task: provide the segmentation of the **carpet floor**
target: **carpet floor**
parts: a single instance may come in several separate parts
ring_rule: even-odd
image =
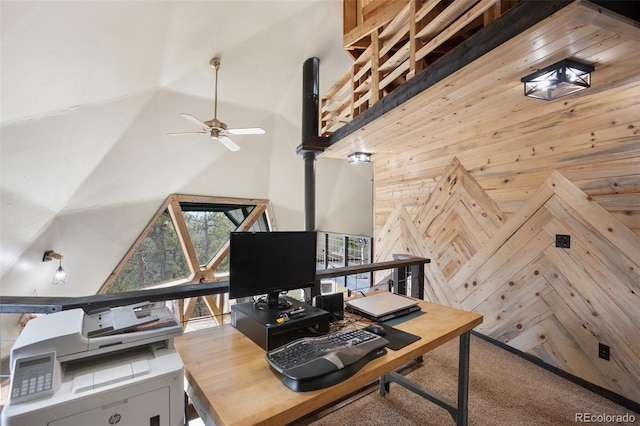
[[[619,424],[640,425],[640,414],[631,410],[542,368],[472,334],[471,341],[469,400],[469,425],[488,426],[527,425],[574,425],[584,423],[591,425],[606,425]],[[316,426],[333,425],[455,425],[454,421],[446,410],[420,397],[392,382],[390,393],[383,397],[375,389],[362,398],[353,400],[336,410],[325,413],[319,418],[305,422]],[[423,364],[406,374],[411,379],[455,401],[456,397],[458,354],[458,338],[425,355]]]

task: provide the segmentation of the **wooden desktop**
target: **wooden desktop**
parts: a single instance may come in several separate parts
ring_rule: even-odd
[[[175,344],[183,361],[191,395],[202,416],[218,425],[282,425],[292,422],[376,381],[380,382],[380,391],[383,395],[389,390],[389,382],[396,382],[447,409],[452,415],[457,425],[466,425],[468,414],[468,376],[470,331],[483,322],[481,315],[427,302],[419,301],[423,313],[393,326],[398,329],[421,336],[421,339],[397,351],[389,350],[387,354],[370,362],[352,377],[336,385],[314,391],[297,393],[285,387],[281,382],[282,376],[270,368],[265,359],[265,351],[231,325],[220,326],[188,333],[175,339]],[[460,337],[460,361],[457,402],[443,401],[420,385],[406,380],[393,371],[427,353],[431,350],[456,337]]]

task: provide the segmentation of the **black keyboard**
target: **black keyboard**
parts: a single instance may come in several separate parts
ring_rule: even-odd
[[[363,329],[354,329],[331,333],[318,337],[307,337],[296,340],[266,353],[266,359],[273,368],[284,376],[283,382],[286,386],[295,391],[309,391],[333,385],[353,375],[371,360],[386,354],[385,346],[390,342],[386,339]]]

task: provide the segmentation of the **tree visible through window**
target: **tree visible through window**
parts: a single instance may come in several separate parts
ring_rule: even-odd
[[[266,210],[268,202],[264,200],[220,199],[213,197],[194,197],[183,195],[171,195],[156,214],[156,219],[147,227],[104,285],[100,293],[111,293],[142,289],[169,283],[174,284],[194,283],[215,281],[215,276],[228,271],[228,244],[230,231],[270,231]]]
[[[107,293],[112,293],[146,288],[165,282],[188,277],[190,273],[179,239],[169,213],[165,210],[152,227],[144,240],[135,250],[123,269],[108,289]]]
[[[200,266],[205,266],[228,240],[230,232],[235,231],[255,206],[247,205],[238,206],[234,205],[216,205],[204,203],[191,203],[183,202],[179,204]],[[228,272],[228,262],[224,261],[215,271],[219,272]],[[252,230],[265,230],[269,229],[255,229],[256,225],[252,226]]]

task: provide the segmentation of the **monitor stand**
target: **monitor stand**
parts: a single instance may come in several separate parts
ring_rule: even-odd
[[[266,300],[260,300],[255,303],[255,308],[262,310],[286,310],[292,308],[292,303],[288,300],[280,296],[280,292],[272,292],[267,294]]]

